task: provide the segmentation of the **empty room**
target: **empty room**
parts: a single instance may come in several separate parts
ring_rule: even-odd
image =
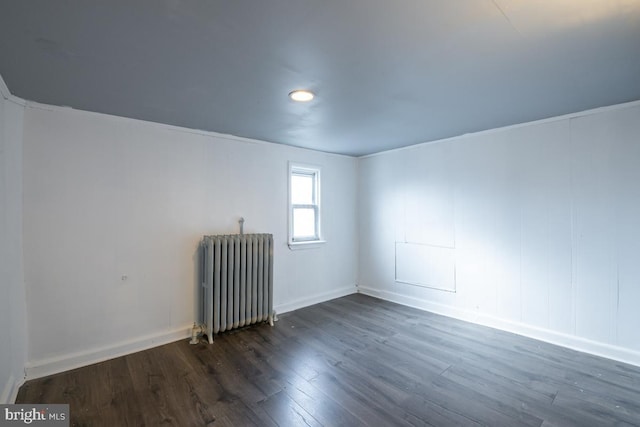
[[[77,1],[26,0],[1,2],[0,16],[0,426],[20,426],[640,426],[640,0],[457,0],[343,1],[243,0]]]

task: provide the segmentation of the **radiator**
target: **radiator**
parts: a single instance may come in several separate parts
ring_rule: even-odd
[[[228,235],[204,236],[202,244],[203,248],[203,332],[207,334],[209,343],[213,343],[214,334],[257,323],[267,321],[273,326],[274,315],[273,308],[273,236],[269,234],[240,234]]]

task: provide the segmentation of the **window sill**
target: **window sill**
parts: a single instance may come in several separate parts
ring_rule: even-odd
[[[291,242],[288,243],[289,249],[292,250],[301,250],[318,248],[325,244],[327,242],[324,240],[313,240],[313,241]]]

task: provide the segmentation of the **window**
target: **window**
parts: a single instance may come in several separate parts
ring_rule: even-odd
[[[320,211],[320,168],[305,165],[289,164],[289,244],[292,245],[304,243],[314,243],[321,242]]]

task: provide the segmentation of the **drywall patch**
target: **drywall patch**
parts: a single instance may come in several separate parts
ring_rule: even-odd
[[[403,283],[451,292],[456,292],[455,267],[455,250],[454,248],[415,243],[396,242],[395,249],[395,282]]]

